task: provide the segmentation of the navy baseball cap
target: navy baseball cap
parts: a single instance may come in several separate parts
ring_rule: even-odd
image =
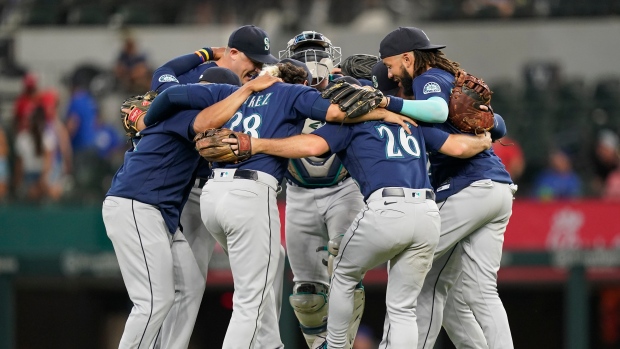
[[[434,45],[430,43],[430,40],[426,34],[421,29],[413,27],[399,27],[399,28],[391,32],[381,41],[379,50],[381,59],[416,50],[424,51],[440,49],[447,47],[444,45]]]
[[[308,86],[310,86],[312,82],[312,75],[307,65],[304,63],[300,61],[294,59],[288,58],[287,58],[280,60],[279,63],[290,63],[305,70],[307,74],[307,78],[306,79],[308,83]]]
[[[199,78],[199,82],[203,82],[223,84],[228,84],[241,87],[242,83],[239,77],[233,72],[229,69],[221,67],[211,67],[213,68],[208,68],[203,72]]]
[[[260,28],[253,25],[245,25],[237,29],[229,36],[228,47],[237,49],[245,54],[249,58],[257,62],[269,64],[274,64],[278,62],[276,58],[270,54],[270,45],[269,38],[266,32]]]
[[[386,95],[390,95],[394,96],[398,93],[399,87],[398,82],[393,80],[388,77],[388,70],[381,60],[373,66],[372,71],[372,82],[374,88],[378,89]]]

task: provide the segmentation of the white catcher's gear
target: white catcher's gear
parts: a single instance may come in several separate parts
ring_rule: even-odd
[[[296,316],[300,323],[300,328],[309,347],[312,344],[319,335],[325,336],[327,332],[327,321],[328,307],[327,300],[328,286],[321,283],[311,282],[306,283],[296,283],[294,287],[293,292],[289,298],[290,303],[294,310]]]
[[[335,258],[338,254],[340,245],[343,237],[345,237],[343,233],[328,241],[328,243],[327,250],[329,255],[327,261],[328,273],[331,279],[333,272],[333,262]]]
[[[351,348],[355,339],[361,320],[365,306],[365,291],[360,280],[360,282],[356,287],[353,298],[354,304],[352,316],[349,322],[349,327],[347,332],[348,348]],[[333,272],[334,259],[338,256],[344,234],[341,234],[329,240],[326,248],[329,254],[327,262],[328,272],[331,280]],[[320,251],[325,248],[319,248]]]
[[[294,55],[311,47],[316,48],[321,47],[323,51],[327,53],[329,58],[331,59],[334,65],[340,64],[342,56],[340,47],[332,45],[331,40],[322,34],[315,31],[304,31],[288,41],[286,50],[279,51],[279,59],[290,58],[295,59]]]
[[[348,173],[337,156],[334,154],[328,157],[310,157],[299,159],[290,159],[287,169],[291,176],[300,183],[309,188],[314,187],[322,187],[334,185],[346,178]],[[302,130],[302,134],[309,134],[324,125],[324,122],[307,119]]]
[[[347,342],[345,348],[350,349],[352,348],[363,313],[365,302],[365,292],[363,287],[360,283],[354,292],[354,309],[347,334]],[[326,333],[322,333],[319,335],[315,336],[315,338],[311,345],[308,342],[310,349],[320,349],[326,347]]]
[[[314,31],[304,31],[296,36],[288,42],[286,49],[279,52],[279,59],[290,58],[306,63],[314,79],[312,86],[320,85],[323,80],[328,78],[334,67],[340,64],[342,55],[340,47],[333,46],[330,40],[322,34]]]

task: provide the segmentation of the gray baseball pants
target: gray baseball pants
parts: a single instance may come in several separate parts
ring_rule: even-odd
[[[176,289],[174,303],[163,323],[157,342],[156,349],[184,349],[188,347],[204,292],[208,269],[208,264],[213,253],[215,240],[205,227],[201,219],[200,206],[200,197],[203,190],[196,185],[191,191],[186,204],[183,209],[180,220],[186,240],[182,243],[189,244],[192,258],[188,257],[184,259],[184,263],[175,263],[175,275],[179,276],[175,280]],[[186,251],[188,247],[175,243],[173,249],[181,248]]]
[[[419,337],[418,348],[432,349],[442,325],[450,327],[447,333],[452,333],[454,338],[477,337],[469,339],[476,343],[486,342],[490,349],[514,348],[506,312],[497,292],[497,272],[500,266],[504,234],[512,212],[513,195],[517,186],[486,180],[482,180],[473,183],[468,187],[439,204],[442,226],[441,235],[435,254],[435,261],[425,280],[419,299],[417,318]],[[450,290],[457,281],[462,271],[462,300],[469,306],[476,321],[481,328],[484,338],[479,338],[480,331],[471,331],[466,335],[459,335],[464,327],[453,321],[444,321],[444,309]],[[460,321],[471,321],[473,317],[463,316]],[[476,326],[472,322],[467,326]]]
[[[316,248],[327,245],[328,241],[340,234],[344,234],[364,205],[363,197],[356,183],[351,177],[332,187],[310,189],[289,185],[287,187],[285,226],[286,242],[289,260],[294,277],[294,282],[314,282],[328,284],[329,280],[327,269],[322,263],[322,259],[328,257],[323,253],[317,253]]]
[[[393,348],[411,348],[417,345],[418,335],[416,320],[416,311],[417,297],[422,287],[424,279],[431,266],[434,251],[439,239],[440,221],[437,205],[432,198],[427,198],[427,191],[402,188],[386,188],[375,191],[367,200],[367,204],[359,214],[343,238],[338,255],[335,260],[329,295],[328,335],[327,339],[329,348],[346,348],[347,332],[353,311],[353,294],[356,286],[366,271],[388,261],[390,262],[386,298],[386,303],[389,322],[386,339]],[[404,196],[389,195],[400,191]]]
[[[237,178],[236,169],[215,169],[213,178],[204,186],[201,197],[201,211],[203,221],[207,229],[228,253],[235,287],[233,298],[233,312],[223,344],[223,348],[256,348],[260,347],[279,348],[283,347],[281,342],[277,325],[272,328],[270,340],[257,345],[259,332],[264,327],[272,327],[271,321],[278,318],[279,303],[274,288],[280,277],[276,274],[281,270],[280,263],[284,262],[281,258],[280,219],[276,200],[278,184],[274,177],[259,171],[252,171],[256,179]]]
[[[112,242],[119,264],[122,276],[129,296],[134,305],[128,319],[118,348],[149,348],[153,343],[157,334],[175,299],[175,281],[179,279],[180,266],[192,263],[194,259],[184,235],[178,229],[174,235],[170,233],[161,214],[157,207],[134,200],[119,197],[109,196],[104,200],[102,214],[108,237]]]

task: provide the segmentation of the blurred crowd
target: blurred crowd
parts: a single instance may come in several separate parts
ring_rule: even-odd
[[[148,91],[154,67],[130,34],[123,36],[123,42],[115,60],[103,69],[87,65],[78,66],[63,81],[51,86],[41,87],[36,72],[23,69],[21,79],[21,93],[10,100],[11,106],[10,115],[0,115],[0,202],[99,202],[109,187],[111,178],[122,162],[128,145],[118,118],[114,114],[123,98]],[[589,86],[578,80],[566,80],[554,62],[534,62],[524,68],[524,83],[518,86],[513,82],[488,82],[494,91],[492,105],[504,118],[508,126],[508,136],[494,144],[493,148],[519,187],[516,197],[546,200],[592,198],[620,201],[620,77],[606,77]],[[102,75],[114,94],[112,108],[102,108]]]
[[[376,20],[457,20],[480,19],[510,19],[544,17],[612,16],[620,14],[620,3],[615,0],[594,0],[590,1],[576,0],[364,0],[355,2],[354,7],[349,0],[264,0],[252,1],[232,0],[226,1],[204,0],[183,0],[175,2],[153,0],[146,6],[142,0],[107,0],[103,1],[81,0],[29,0],[25,1],[0,1],[0,15],[26,25],[102,25],[119,26],[125,24],[139,25],[156,24],[217,24],[258,23],[266,17],[273,21],[273,13],[286,14],[279,19],[283,28],[298,31],[310,25],[335,24],[352,24],[357,21],[371,27]]]
[[[120,96],[127,96],[145,92],[149,89],[152,70],[146,56],[138,50],[132,37],[126,36],[121,50],[107,72],[90,65],[79,66],[61,82],[55,86],[42,88],[36,73],[23,69],[20,92],[12,102],[11,115],[0,115],[0,141],[0,202],[49,203],[61,201],[82,203],[99,201],[109,186],[110,179],[122,162],[123,153],[128,148],[121,125],[112,123],[102,114],[101,97],[98,93],[99,78],[103,75],[113,80],[113,90]]]

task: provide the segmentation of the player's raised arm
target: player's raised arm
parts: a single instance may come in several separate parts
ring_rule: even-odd
[[[251,94],[265,89],[277,82],[281,82],[281,79],[268,75],[263,75],[247,83],[225,99],[204,109],[198,114],[194,123],[194,131],[201,132],[210,128],[218,128],[222,126],[232,117]]]
[[[448,104],[442,97],[432,97],[426,100],[406,100],[396,97],[389,96],[383,101],[381,107],[385,104],[385,108],[391,111],[402,114],[419,121],[431,123],[442,123],[446,121],[448,116]]]
[[[477,135],[455,134],[450,134],[443,146],[438,150],[443,154],[459,158],[469,158],[485,150],[490,149],[492,142],[490,132],[485,132]]]
[[[204,110],[199,113],[194,124],[194,128],[199,132],[203,131],[207,128],[214,128],[221,127],[224,123],[230,119],[245,100],[254,92],[262,90],[281,80],[271,76],[260,77],[241,87],[225,99],[217,103],[212,105],[212,98],[205,98],[202,92],[206,87],[198,85],[181,85],[170,87],[163,92],[154,100],[144,118],[144,123],[148,125],[164,120],[178,111],[191,109],[196,110]]]
[[[319,156],[329,152],[330,148],[325,139],[319,136],[311,134],[302,134],[284,138],[257,138],[251,137],[251,156],[260,153],[287,158],[303,158],[311,156]],[[230,144],[231,149],[237,153],[238,145],[239,141],[235,138],[228,138],[220,140],[221,142]]]
[[[303,158],[311,156],[319,156],[327,153],[330,149],[328,144],[325,139],[319,136],[311,134],[303,134],[290,137],[278,139],[274,139],[252,138],[252,154],[262,153],[287,158]]]

